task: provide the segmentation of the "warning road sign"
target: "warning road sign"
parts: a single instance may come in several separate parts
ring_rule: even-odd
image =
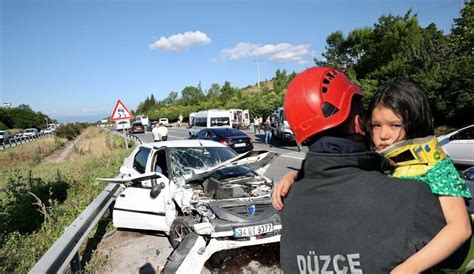
[[[135,118],[134,117],[128,109],[123,103],[120,99],[119,99],[116,104],[112,114],[111,119],[113,121],[131,119]]]

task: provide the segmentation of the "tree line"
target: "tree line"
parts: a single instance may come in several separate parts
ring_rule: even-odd
[[[446,35],[433,23],[425,27],[420,26],[417,16],[410,9],[404,16],[384,15],[371,27],[356,28],[345,35],[340,31],[336,31],[327,36],[325,49],[322,54],[323,59],[314,59],[315,65],[335,67],[345,72],[365,93],[364,103],[367,104],[378,86],[390,78],[403,78],[416,81],[426,90],[437,125],[461,126],[473,123],[474,107],[473,79],[474,25],[474,4],[467,0],[458,18],[454,19],[453,26],[450,33]],[[153,121],[161,117],[166,117],[175,122],[181,113],[186,118],[192,112],[214,108],[236,108],[249,109],[251,115],[268,116],[278,107],[282,106],[287,86],[297,73],[278,69],[270,81],[261,83],[262,91],[255,91],[255,87],[235,88],[227,81],[221,86],[215,82],[208,90],[203,91],[200,85],[186,87],[179,93],[172,91],[164,100],[156,100],[153,94],[138,106],[136,113],[148,115]]]
[[[18,129],[33,128],[42,129],[46,128],[48,123],[57,123],[57,121],[40,112],[33,111],[29,105],[22,104],[17,107],[11,108],[0,108],[0,130],[5,129]]]

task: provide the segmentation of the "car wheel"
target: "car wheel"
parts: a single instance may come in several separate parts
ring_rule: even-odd
[[[192,232],[192,225],[196,223],[195,222],[193,218],[189,216],[180,216],[175,219],[171,225],[170,229],[169,238],[171,244],[174,249],[178,246],[185,237],[191,232]]]

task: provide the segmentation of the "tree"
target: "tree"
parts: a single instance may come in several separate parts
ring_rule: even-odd
[[[195,104],[197,105],[199,101],[200,101],[205,97],[203,93],[200,89],[193,86],[186,86],[181,92],[182,96],[181,97],[181,101],[182,101],[184,105],[190,105]]]
[[[223,86],[220,91],[220,101],[222,102],[226,102],[230,101],[233,96],[235,95],[236,91],[231,85],[230,82],[226,81],[225,82]]]
[[[160,102],[167,106],[171,106],[176,104],[177,102],[178,93],[173,91],[169,93],[168,97],[167,97],[162,101]]]
[[[219,84],[215,83],[213,83],[207,92],[207,98],[219,97],[221,93],[220,92],[220,88]]]

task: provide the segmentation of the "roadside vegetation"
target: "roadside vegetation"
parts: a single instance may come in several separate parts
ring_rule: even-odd
[[[23,104],[13,108],[0,108],[0,130],[7,129],[20,129],[33,128],[42,129],[47,127],[48,122],[53,123],[57,123],[57,121],[40,112],[36,112],[31,109],[28,105]]]
[[[451,32],[446,34],[433,23],[425,27],[420,26],[417,16],[410,10],[404,15],[383,15],[370,27],[357,28],[346,34],[335,29],[326,39],[326,47],[322,53],[323,59],[315,59],[313,65],[336,67],[345,72],[366,94],[363,102],[368,103],[377,87],[387,80],[396,77],[416,80],[427,92],[435,119],[436,126],[445,125],[452,127],[459,127],[473,123],[472,115],[474,111],[473,75],[474,67],[474,28],[474,1],[464,1],[465,5],[458,18],[454,20]],[[251,117],[257,116],[266,117],[283,104],[283,100],[287,87],[296,73],[277,70],[273,79],[260,83],[261,91],[256,88],[257,84],[243,88],[232,87],[231,83],[226,80],[222,86],[215,82],[207,90],[199,86],[186,86],[180,93],[173,91],[164,99],[158,102],[152,94],[139,105],[136,114],[147,114],[153,121],[165,116],[172,122],[176,122],[181,113],[187,122],[189,113],[213,108],[236,109],[249,109]]]
[[[104,188],[107,184],[96,182],[95,177],[111,177],[115,176],[125,157],[130,153],[130,149],[126,148],[122,138],[98,127],[89,127],[82,134],[75,145],[68,160],[58,163],[41,161],[46,155],[63,144],[65,139],[47,139],[41,144],[34,142],[14,148],[0,151],[0,169],[2,180],[0,199],[0,273],[27,273],[46,251],[73,221]],[[37,158],[33,160],[34,150],[42,151]],[[105,226],[110,222],[106,219]],[[104,224],[100,229],[104,229]]]

